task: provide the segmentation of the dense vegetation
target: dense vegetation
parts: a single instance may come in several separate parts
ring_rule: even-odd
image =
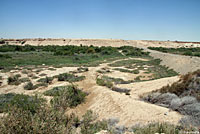
[[[195,56],[200,57],[200,47],[190,48],[183,48],[185,47],[177,48],[171,48],[157,47],[148,47],[149,49],[158,51],[166,53],[170,53],[183,55],[190,56]]]
[[[35,65],[39,65],[46,64],[44,65],[65,66],[82,66],[80,65],[89,66],[95,66],[104,61],[105,60],[109,60],[123,58],[129,56],[147,56],[150,54],[147,52],[143,52],[143,50],[138,48],[135,48],[130,46],[115,48],[117,47],[107,47],[101,46],[103,47],[85,46],[74,46],[70,45],[64,46],[57,46],[53,45],[45,46],[33,46],[27,45],[23,46],[13,45],[4,45],[0,46],[0,60],[3,62],[0,62],[0,67],[2,68],[18,66]]]

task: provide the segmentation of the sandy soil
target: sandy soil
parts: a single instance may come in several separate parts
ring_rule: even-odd
[[[151,81],[141,82],[130,84],[116,85],[120,87],[131,89],[131,94],[127,95],[113,91],[105,87],[99,86],[94,83],[96,83],[95,79],[97,76],[96,70],[100,67],[105,67],[107,64],[103,64],[96,68],[90,68],[90,71],[85,73],[86,79],[83,81],[77,83],[81,88],[90,93],[87,97],[86,102],[80,105],[76,108],[67,112],[74,112],[81,116],[88,110],[92,110],[99,115],[99,119],[117,118],[121,119],[120,120],[119,124],[129,126],[139,123],[145,124],[146,123],[160,121],[158,122],[163,122],[178,123],[178,122],[182,116],[176,112],[170,110],[162,107],[147,103],[141,100],[139,96],[146,93],[160,88],[165,85],[170,84],[178,80],[178,77],[173,77],[156,80]],[[122,72],[118,72],[119,76]]]
[[[181,74],[186,74],[186,73],[195,71],[199,69],[200,69],[200,58],[198,57],[193,57],[180,55],[165,53],[157,52],[159,51],[147,50],[152,53],[150,55],[155,58],[158,58],[162,60],[161,65],[165,65],[175,70],[175,71],[180,73]]]
[[[85,45],[104,46],[110,46],[117,47],[127,45],[129,45],[137,47],[150,47],[148,46],[157,47],[161,47],[159,46],[166,47],[200,47],[200,42],[185,42],[167,41],[157,41],[139,40],[130,40],[112,39],[66,39],[62,38],[58,39],[53,39],[49,38],[47,39],[6,39],[6,42],[10,43],[8,44],[23,45],[28,44],[31,45],[81,45],[79,44]],[[25,43],[23,44],[20,42],[25,41]]]

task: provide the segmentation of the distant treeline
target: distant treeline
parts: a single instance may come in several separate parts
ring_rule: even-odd
[[[48,52],[53,52],[55,56],[56,55],[68,55],[85,54],[93,54],[112,55],[123,55],[121,54],[128,56],[142,56],[146,55],[146,57],[149,53],[148,52],[144,52],[143,49],[137,48],[131,46],[115,47],[107,46],[109,47],[101,46],[103,47],[92,46],[94,45],[88,46],[81,46],[83,45],[77,46],[72,45],[60,46],[53,45],[41,46],[35,46],[27,45],[23,46],[15,45],[4,45],[0,46],[0,52],[35,52],[33,51],[39,52],[43,51]]]
[[[170,53],[183,55],[190,56],[196,56],[200,57],[200,47],[190,48],[183,48],[185,47],[177,48],[171,48],[157,47],[148,47],[148,49],[154,50],[166,53]]]

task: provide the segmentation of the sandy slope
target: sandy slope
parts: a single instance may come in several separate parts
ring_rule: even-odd
[[[152,53],[150,55],[155,58],[158,58],[162,60],[161,64],[164,65],[165,65],[175,70],[175,71],[180,73],[181,74],[185,74],[189,72],[196,71],[198,69],[200,69],[200,58],[198,57],[192,57],[188,56],[180,55],[165,53],[157,52],[159,51],[147,50]]]
[[[158,106],[144,102],[138,97],[143,94],[157,89],[168,84],[170,84],[178,80],[180,78],[176,77],[166,78],[151,81],[143,82],[138,82],[138,83],[118,85],[118,87],[122,87],[131,89],[131,94],[130,96],[120,93],[112,91],[108,88],[96,85],[96,80],[97,75],[96,71],[101,67],[106,67],[106,64],[102,64],[97,68],[90,68],[90,71],[85,73],[86,79],[78,83],[79,87],[83,88],[86,91],[90,93],[87,98],[85,103],[80,105],[76,108],[67,112],[74,112],[81,116],[88,110],[92,110],[99,115],[99,119],[112,118],[120,118],[120,123],[118,124],[129,126],[139,123],[146,123],[154,121],[166,122],[177,123],[181,117],[177,112],[171,111],[169,109]]]

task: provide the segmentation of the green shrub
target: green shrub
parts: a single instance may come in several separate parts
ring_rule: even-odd
[[[51,100],[51,104],[57,109],[66,109],[68,107],[74,107],[83,102],[84,102],[86,95],[87,94],[83,92],[75,86],[74,85],[70,85],[68,86],[54,87],[54,88],[45,92],[44,91],[44,95],[50,96],[54,96],[55,97]]]
[[[30,113],[35,113],[35,112],[40,106],[41,105],[45,102],[44,99],[40,98],[37,96],[31,96],[20,94],[9,93],[7,94],[1,94],[0,97],[0,112],[6,112],[11,110],[14,105],[15,107],[23,109],[24,110],[32,112]]]
[[[58,77],[58,81],[62,81],[75,82],[80,81],[86,78],[84,77],[86,76],[76,76],[72,74],[66,73],[62,73],[64,74],[59,74]]]
[[[41,78],[38,80],[36,81],[38,82],[50,84],[53,80],[53,77],[48,77],[46,76],[45,78]]]
[[[113,83],[112,82],[101,78],[97,78],[96,81],[97,84],[101,86],[105,86],[109,88],[112,88],[113,87]]]
[[[31,90],[35,89],[35,88],[32,82],[28,82],[24,87],[25,90]]]
[[[0,120],[0,130],[1,134],[15,133],[20,134],[24,133],[29,134],[37,134],[35,133],[42,134],[66,134],[64,133],[70,134],[74,134],[75,132],[76,127],[78,119],[74,114],[72,114],[68,116],[65,115],[64,111],[58,111],[52,108],[50,108],[46,105],[43,105],[39,107],[41,108],[36,109],[35,113],[33,114],[29,111],[24,110],[20,108],[15,107],[10,110],[7,116],[6,116]]]
[[[18,77],[19,79],[19,77],[15,75],[13,76],[8,77],[8,80],[7,81],[9,85],[19,85],[20,83]]]

